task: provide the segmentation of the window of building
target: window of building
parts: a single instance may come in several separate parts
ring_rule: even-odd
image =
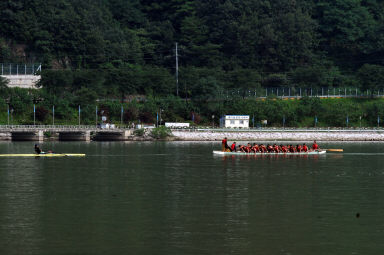
[[[235,124],[235,121],[234,120],[230,120],[230,124]]]
[[[240,120],[240,124],[242,124],[243,126],[244,122],[243,120],[242,120]]]

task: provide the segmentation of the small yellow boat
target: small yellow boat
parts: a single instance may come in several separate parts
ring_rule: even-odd
[[[87,155],[85,154],[80,154],[62,153],[46,153],[42,154],[0,154],[0,157],[83,157]]]

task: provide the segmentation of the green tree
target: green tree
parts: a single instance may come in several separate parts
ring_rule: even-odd
[[[360,88],[363,90],[371,90],[372,92],[383,87],[384,75],[384,66],[379,65],[375,65],[365,64],[357,71],[357,76],[360,82]]]

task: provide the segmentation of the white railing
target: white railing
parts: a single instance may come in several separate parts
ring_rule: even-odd
[[[0,130],[18,130],[16,129],[23,130],[27,130],[25,129],[32,130],[114,130],[131,129],[127,126],[117,126],[114,128],[101,128],[100,126],[92,125],[0,125]]]
[[[304,128],[297,128],[289,127],[285,128],[279,127],[270,127],[248,128],[221,128],[206,126],[197,126],[193,127],[175,127],[170,129],[175,131],[198,132],[202,132],[206,131],[213,132],[384,132],[384,127],[348,127],[350,128],[342,127],[328,127],[316,128],[312,127]],[[93,125],[0,125],[0,130],[70,130],[108,130],[113,131],[133,129],[131,127],[123,125],[124,126],[116,126],[113,128],[103,128],[99,126]]]
[[[260,128],[214,128],[206,126],[206,127],[172,128],[171,130],[177,131],[196,132],[254,132],[384,132],[384,128],[380,127],[379,128],[369,127],[353,127],[349,128],[343,127],[336,127],[314,128],[291,128],[293,127],[285,128],[280,127],[276,128],[271,127],[265,128],[266,127]]]

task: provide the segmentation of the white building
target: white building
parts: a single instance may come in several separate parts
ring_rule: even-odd
[[[249,115],[224,115],[220,120],[220,127],[231,128],[249,128],[249,119],[250,119]]]

